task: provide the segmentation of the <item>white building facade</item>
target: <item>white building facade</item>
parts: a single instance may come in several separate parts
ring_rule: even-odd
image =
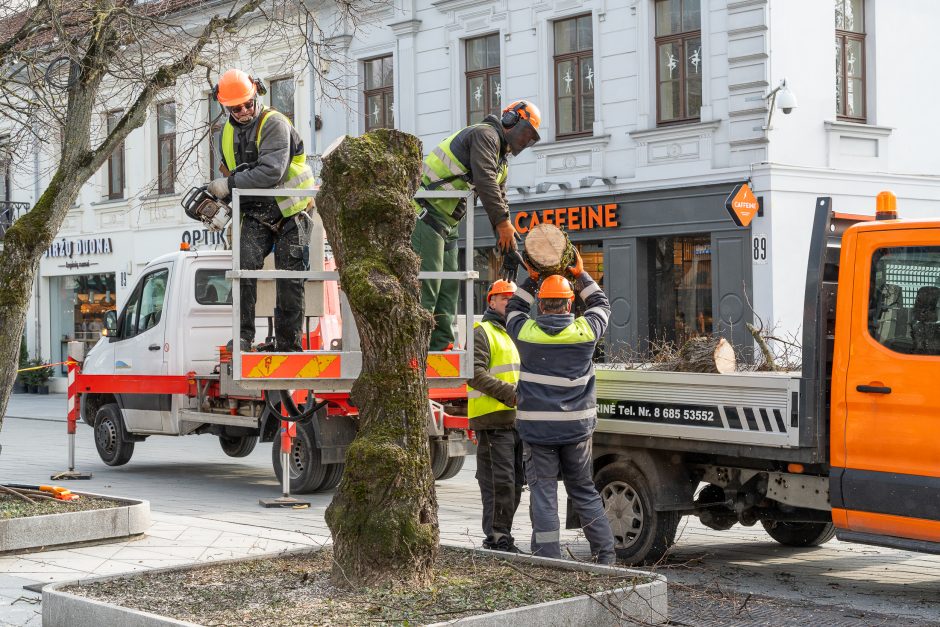
[[[339,26],[323,42],[329,51],[318,63],[329,84],[315,83],[301,66],[286,67],[275,51],[245,56],[240,65],[267,79],[282,79],[274,105],[289,108],[312,156],[341,134],[357,135],[377,126],[391,126],[421,137],[426,153],[447,135],[518,99],[532,100],[542,111],[541,142],[510,162],[509,195],[512,218],[521,231],[546,220],[565,228],[612,299],[609,345],[642,348],[652,339],[678,340],[699,333],[721,332],[743,346],[750,343],[743,324],[756,319],[783,332],[800,332],[807,253],[816,196],[831,196],[836,212],[873,215],[875,195],[884,188],[895,192],[902,217],[939,216],[940,129],[928,120],[932,105],[940,99],[940,84],[927,79],[931,26],[940,22],[940,5],[930,0],[433,0],[412,0],[373,11],[356,29]],[[71,257],[54,248],[42,264],[28,335],[29,344],[55,360],[79,317],[73,308],[111,298],[118,308],[144,262],[206,234],[185,218],[178,200],[190,185],[207,180],[211,165],[207,138],[179,169],[172,189],[157,185],[161,147],[182,145],[155,109],[147,126],[130,135],[124,153],[136,166],[125,169],[122,197],[110,199],[108,171],[87,185],[59,235]],[[746,227],[737,227],[724,207],[733,186],[747,181],[761,202],[761,214]],[[193,87],[168,97],[193,130],[209,116],[210,101]],[[493,239],[481,208],[476,209],[477,267],[482,286],[494,277]],[[785,79],[798,104],[790,113],[770,109],[767,95]],[[32,201],[43,186],[30,183],[12,187],[12,200]],[[320,21],[330,23],[329,7]]]

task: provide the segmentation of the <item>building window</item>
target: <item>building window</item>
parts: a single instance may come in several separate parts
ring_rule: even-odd
[[[649,338],[652,343],[669,342],[681,347],[688,338],[710,334],[713,330],[712,293],[711,240],[707,234],[676,237],[663,237],[648,240],[648,267],[651,274],[649,284]]]
[[[8,152],[9,148],[8,145],[10,140],[9,136],[0,136],[0,202],[9,202],[11,198],[10,164],[10,158]]]
[[[655,7],[656,36],[657,124],[695,121],[699,120],[702,103],[702,76],[701,21],[700,0],[656,0]]]
[[[271,81],[270,97],[271,101],[271,107],[277,111],[285,115],[293,125],[295,117],[294,97],[295,91],[295,84],[293,78],[282,78]]]
[[[394,128],[393,60],[392,55],[369,60],[364,61],[365,86],[364,97],[366,115],[365,116],[365,131],[369,131],[378,128]]]
[[[554,57],[556,136],[561,138],[568,136],[588,135],[592,133],[595,115],[594,106],[594,89],[596,77],[594,73],[592,19],[590,14],[554,22]]]
[[[864,122],[866,118],[865,77],[865,42],[864,19],[864,0],[836,0],[835,5],[836,36],[835,41],[836,65],[836,92],[837,116],[842,119]]]
[[[207,95],[208,107],[209,143],[209,158],[210,168],[208,180],[211,180],[224,174],[221,169],[222,164],[221,147],[221,140],[222,130],[227,120],[226,115],[222,107],[212,94]]]
[[[163,194],[169,194],[174,192],[174,188],[176,173],[176,131],[175,102],[157,104],[157,141],[158,163],[158,193]]]
[[[489,114],[499,114],[501,106],[500,49],[498,34],[484,36],[466,40],[466,62],[467,124],[479,123]]]
[[[108,160],[108,199],[119,199],[124,197],[125,177],[124,152],[124,143],[122,142],[111,155]],[[123,111],[118,110],[107,113],[107,132],[109,136],[123,116]]]

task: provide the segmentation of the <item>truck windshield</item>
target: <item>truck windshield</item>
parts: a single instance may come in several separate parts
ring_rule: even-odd
[[[871,276],[869,318],[869,331],[876,340],[888,348],[900,353],[940,355],[940,273],[940,247],[912,246],[877,249],[873,255]]]
[[[202,305],[232,305],[231,286],[231,281],[225,278],[225,269],[201,269],[196,271],[195,278],[195,300]]]

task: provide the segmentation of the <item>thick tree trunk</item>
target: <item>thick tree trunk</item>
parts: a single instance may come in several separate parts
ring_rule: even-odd
[[[575,262],[575,254],[574,249],[566,234],[553,224],[544,223],[531,228],[525,239],[525,249],[524,254],[528,263],[543,277],[556,274],[566,276],[568,272],[567,268]]]
[[[426,433],[429,411],[425,370],[432,318],[419,304],[418,260],[409,243],[417,218],[410,202],[419,182],[422,157],[421,143],[416,137],[397,131],[380,128],[361,137],[347,137],[323,159],[322,185],[316,201],[337,263],[342,288],[348,299],[360,333],[363,369],[352,390],[352,399],[359,410],[359,433],[347,452],[343,481],[325,515],[334,541],[334,581],[340,585],[368,585],[392,580],[427,583],[439,546],[437,507]]]
[[[727,340],[719,336],[703,336],[689,339],[679,350],[673,358],[655,365],[651,370],[705,373],[728,373],[736,371],[736,359],[733,347]]]

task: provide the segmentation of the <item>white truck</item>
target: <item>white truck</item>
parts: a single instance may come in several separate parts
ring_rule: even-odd
[[[128,463],[136,445],[152,436],[210,434],[218,437],[224,454],[238,458],[250,454],[258,442],[272,442],[272,460],[277,479],[282,480],[279,432],[283,406],[300,415],[290,457],[290,491],[298,494],[330,489],[340,481],[346,449],[356,434],[356,411],[345,392],[315,393],[249,389],[232,379],[232,359],[223,348],[232,338],[233,321],[231,280],[225,277],[232,267],[232,251],[180,251],[160,256],[145,267],[119,315],[110,314],[102,339],[86,354],[77,380],[81,418],[94,429],[95,444],[102,460],[113,467]],[[431,390],[431,419],[428,425],[433,472],[438,480],[453,477],[463,465],[465,455],[475,450],[465,415],[454,415],[467,394],[464,387]],[[336,281],[310,282],[308,286],[307,327],[303,343],[312,350],[338,345],[341,337]],[[261,319],[273,317],[274,286],[272,281],[259,281],[257,311]],[[324,290],[312,298],[310,288]]]

